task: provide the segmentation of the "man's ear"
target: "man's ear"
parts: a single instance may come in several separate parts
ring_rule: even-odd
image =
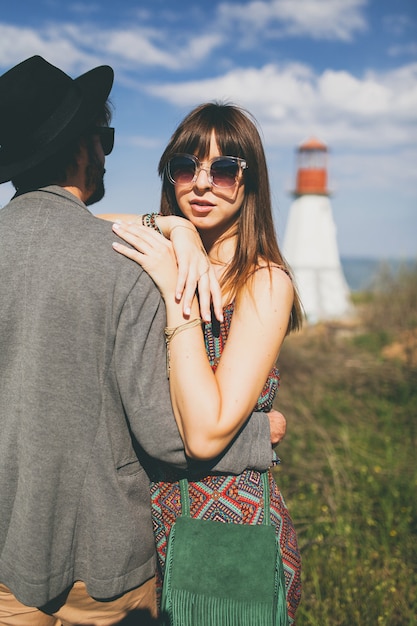
[[[83,167],[88,161],[88,153],[87,142],[85,138],[83,137],[82,136],[79,142],[78,149],[75,155],[75,161],[78,167]]]

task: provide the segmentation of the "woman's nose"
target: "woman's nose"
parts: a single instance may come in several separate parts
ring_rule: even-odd
[[[200,167],[195,183],[195,186],[200,189],[208,188],[212,186],[212,184],[209,179],[209,169],[207,168]]]

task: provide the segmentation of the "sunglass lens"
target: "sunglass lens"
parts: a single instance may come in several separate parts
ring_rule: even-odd
[[[211,175],[213,184],[219,187],[231,187],[235,184],[239,171],[239,166],[237,162],[232,159],[224,158],[223,159],[219,159],[213,162],[211,166]]]
[[[196,165],[194,161],[190,158],[185,156],[178,156],[173,158],[172,158],[169,164],[169,171],[170,177],[173,182],[177,184],[187,184],[191,183],[194,177],[196,169]]]

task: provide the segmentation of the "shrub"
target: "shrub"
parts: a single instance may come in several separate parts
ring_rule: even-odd
[[[287,339],[279,359],[282,383],[275,405],[286,414],[288,424],[287,437],[277,449],[283,463],[275,472],[296,526],[303,559],[303,597],[297,618],[297,626],[412,626],[417,614],[417,508],[416,501],[417,473],[416,455],[417,441],[417,372],[409,360],[388,360],[381,351],[387,342],[416,327],[417,272],[413,269],[383,280],[383,288],[378,286],[363,309],[362,326],[350,335],[313,327]]]

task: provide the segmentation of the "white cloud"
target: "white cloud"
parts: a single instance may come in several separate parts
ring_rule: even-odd
[[[388,49],[388,55],[392,57],[406,56],[417,57],[417,42],[409,42],[411,43],[406,43],[398,45],[392,46]]]
[[[278,31],[274,31],[280,36],[306,36],[316,39],[351,41],[355,33],[367,30],[367,25],[362,10],[369,0],[276,0],[270,1],[254,0],[251,2],[238,4],[225,2],[219,6],[219,22],[226,21],[233,25],[245,25],[249,30],[248,36],[261,32],[267,36],[278,26]]]
[[[75,2],[67,5],[68,10],[78,15],[83,17],[92,15],[99,14],[102,9],[99,4]]]
[[[37,50],[39,54],[44,54],[47,47],[47,45],[43,38],[34,30],[27,28],[22,28],[0,24],[0,64],[6,68],[34,54],[34,50]]]
[[[69,72],[81,71],[100,63],[109,63],[121,71],[134,71],[140,69],[158,68],[173,71],[195,69],[203,62],[213,56],[214,51],[229,45],[232,40],[237,48],[250,40],[250,45],[259,46],[259,36],[265,41],[276,36],[304,36],[316,38],[350,41],[355,33],[366,28],[361,11],[367,0],[254,0],[248,3],[237,4],[225,3],[218,5],[215,19],[209,24],[200,21],[198,28],[175,30],[171,22],[161,21],[151,27],[145,27],[138,16],[132,18],[124,28],[117,25],[104,27],[87,20],[90,13],[97,9],[97,4],[87,5],[74,22],[45,22],[43,27],[33,28],[10,25],[0,23],[0,65],[8,67],[34,54],[40,54]],[[228,63],[227,53],[216,65]],[[80,11],[80,4],[73,4],[72,10]]]
[[[99,63],[108,62],[123,70],[154,67],[173,71],[196,67],[222,45],[230,43],[230,29],[239,30],[238,44],[251,39],[251,45],[259,45],[260,33],[265,40],[271,37],[295,36],[350,41],[355,33],[364,30],[366,26],[361,10],[368,0],[254,0],[248,3],[219,3],[216,19],[210,24],[202,23],[202,30],[181,30],[179,34],[169,28],[167,22],[161,21],[157,27],[149,28],[137,24],[139,18],[137,14],[125,28],[99,27],[90,21],[81,21],[82,17],[86,18],[98,8],[97,4],[86,5],[74,4],[70,8],[79,15],[77,21],[64,23],[50,22],[36,29],[0,24],[0,65],[8,67],[33,54],[41,54],[67,71],[85,69]]]
[[[65,27],[47,29],[42,33],[29,28],[22,28],[0,24],[0,66],[7,69],[33,55],[41,55],[50,62],[55,64],[69,73],[78,69],[86,70],[102,62],[98,56],[83,51],[78,46],[76,41],[71,41],[71,37],[62,35],[66,31]]]
[[[381,114],[387,112],[391,94],[388,88],[371,77],[362,80],[355,77],[345,71],[336,71],[326,70],[318,80],[317,86],[320,98],[328,111],[337,113],[344,112],[344,113],[362,117],[367,117]]]
[[[106,53],[117,59],[116,63],[125,69],[134,71],[141,67],[157,67],[173,71],[186,69],[194,66],[207,57],[220,45],[221,39],[218,35],[210,34],[197,37],[192,37],[180,44],[173,44],[167,47],[164,35],[161,31],[135,29],[93,34],[96,38],[95,44]]]
[[[169,83],[157,85],[149,85],[146,91],[177,105],[187,105],[207,99],[220,99],[240,103],[244,102],[246,107],[255,106],[257,110],[268,111],[268,115],[278,119],[283,118],[302,93],[304,98],[310,99],[314,96],[310,83],[313,75],[309,67],[299,64],[291,64],[285,69],[271,64],[260,68],[239,68],[214,78],[177,83]]]
[[[317,133],[331,142],[342,143],[347,146],[389,147],[391,145],[410,144],[417,139],[417,63],[385,73],[368,72],[361,79],[345,71],[325,71],[317,76],[307,65],[291,64],[284,66],[270,64],[258,69],[254,68],[236,69],[216,78],[178,83],[168,83],[161,85],[149,85],[146,90],[151,94],[178,106],[191,106],[202,101],[218,99],[230,101],[248,108],[257,118],[262,127],[266,142],[270,144],[283,142],[294,143],[294,139]]]
[[[385,15],[383,18],[383,23],[384,27],[387,32],[392,33],[398,36],[404,36],[410,28],[415,29],[415,20],[411,19],[411,15],[399,14],[392,14],[390,15]]]
[[[185,41],[178,42],[168,39],[163,29],[133,27],[121,29],[104,29],[95,27],[90,24],[71,23],[49,24],[42,29],[21,28],[0,23],[0,65],[7,68],[34,54],[38,54],[67,71],[77,71],[107,62],[121,70],[134,71],[140,68],[159,68],[175,71],[196,66],[202,60],[208,57],[223,41],[219,34],[213,33],[197,36],[187,36]]]
[[[130,63],[134,63],[140,66],[156,66],[174,69],[177,64],[176,59],[170,54],[163,50],[158,41],[155,43],[151,40],[156,38],[156,33],[135,28],[130,30],[124,30],[109,31],[105,33],[100,38],[100,32],[95,34],[99,47],[111,55],[115,55],[119,60]]]

